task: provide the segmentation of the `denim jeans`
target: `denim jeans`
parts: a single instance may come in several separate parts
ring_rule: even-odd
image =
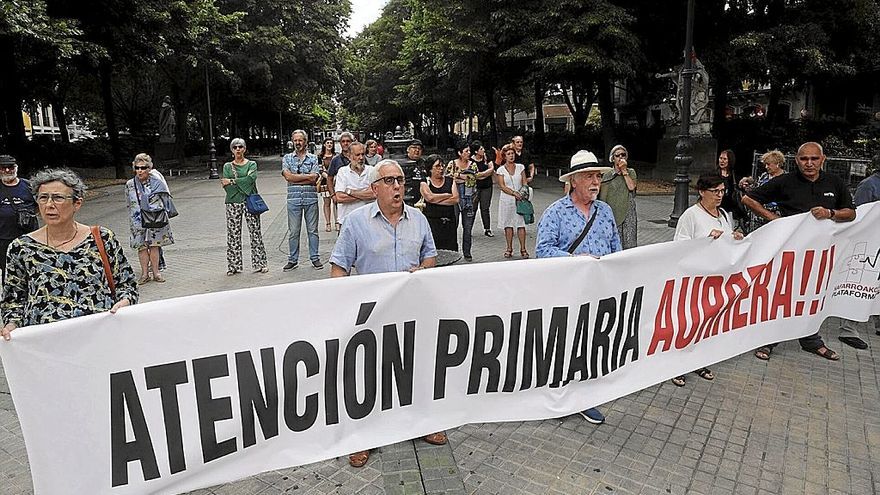
[[[475,212],[473,202],[473,196],[464,196],[464,185],[460,183],[459,188],[460,200],[458,205],[461,217],[461,223],[463,231],[462,238],[462,251],[464,256],[471,257],[472,237],[472,230],[475,218]]]
[[[288,261],[298,264],[299,252],[299,242],[302,223],[304,218],[308,237],[310,260],[319,260],[318,251],[318,246],[319,240],[317,231],[318,227],[318,202],[305,205],[299,205],[288,203],[287,207],[288,213],[289,243],[289,256]]]

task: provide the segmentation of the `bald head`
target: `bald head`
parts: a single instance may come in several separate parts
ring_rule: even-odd
[[[803,177],[810,181],[817,180],[826,158],[820,144],[815,142],[806,142],[799,147],[796,158],[798,167],[800,172]]]

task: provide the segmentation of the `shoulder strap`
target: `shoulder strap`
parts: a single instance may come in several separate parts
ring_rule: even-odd
[[[595,219],[598,214],[598,206],[596,210],[590,218],[584,228],[580,234],[572,243],[567,250],[569,254],[573,254],[574,252],[579,246],[587,235],[593,224]]]
[[[100,233],[100,228],[97,224],[91,227],[91,232],[95,240],[102,262],[104,273],[108,283],[113,301],[115,302],[116,298],[115,287],[115,282],[113,278],[109,260],[104,243],[103,239]]]

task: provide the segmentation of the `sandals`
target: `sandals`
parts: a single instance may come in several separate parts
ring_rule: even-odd
[[[524,249],[520,251],[522,259],[528,259],[530,256],[529,252],[526,250]]]
[[[445,445],[447,442],[447,437],[445,432],[439,432],[433,433],[428,435],[423,438],[428,443],[434,445]]]
[[[503,258],[511,258],[512,256],[512,249],[509,249],[505,251],[503,256],[505,257]]]
[[[761,360],[768,361],[772,352],[772,348],[768,346],[764,346],[757,349],[754,353],[755,357]]]
[[[153,279],[148,275],[143,275],[138,279],[137,283],[138,285],[142,285],[147,283],[151,281]]]
[[[696,372],[700,377],[704,379],[709,381],[714,380],[715,376],[710,369],[704,367],[697,371]]]
[[[814,349],[803,349],[806,351],[815,354],[824,358],[832,361],[836,361],[840,359],[839,354],[823,345],[821,347]]]
[[[331,225],[328,221],[326,224],[325,231],[327,232],[331,232],[332,230]]]
[[[684,376],[677,376],[679,377],[672,378],[671,381],[673,384],[679,387],[683,387],[686,384]]]
[[[360,451],[349,455],[349,463],[352,467],[359,468],[364,466],[367,462],[369,458],[369,451]]]
[[[151,279],[154,281],[158,283],[162,283],[166,282],[166,279],[160,275],[156,275]]]

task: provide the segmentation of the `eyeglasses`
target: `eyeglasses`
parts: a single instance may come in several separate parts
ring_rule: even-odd
[[[75,199],[75,197],[71,195],[53,194],[47,194],[38,194],[35,198],[36,202],[40,204],[46,204],[50,201],[55,204],[60,204],[64,203],[67,199]]]
[[[16,168],[16,166],[15,164],[9,165],[7,165],[3,164],[5,165],[0,165],[0,169],[5,170],[12,170]]]
[[[628,154],[624,152],[625,153],[615,153],[613,156],[616,158],[624,158],[628,156]]]
[[[726,188],[716,188],[714,189],[706,189],[706,192],[718,195],[722,195],[726,192]]]
[[[148,170],[152,167],[146,166],[134,166],[134,170]]]
[[[231,148],[235,149],[245,149],[245,146],[241,145],[236,145]]]
[[[388,176],[382,177],[374,181],[377,182],[381,181],[385,183],[383,184],[389,185],[393,185],[395,181],[400,185],[404,184],[406,180],[405,176]]]

